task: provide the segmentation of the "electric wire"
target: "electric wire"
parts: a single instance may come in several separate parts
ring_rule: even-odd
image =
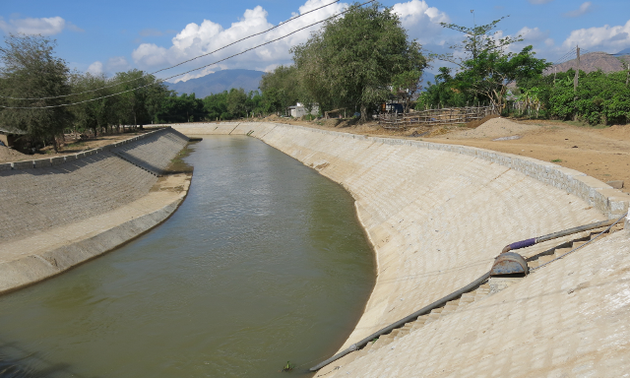
[[[189,70],[185,72],[170,76],[166,78],[157,80],[152,83],[130,89],[90,99],[74,102],[62,104],[43,106],[8,106],[0,105],[0,108],[7,109],[45,109],[58,108],[72,106],[95,101],[120,95],[131,92],[164,82],[170,79],[190,73],[216,64],[261,47],[278,41],[311,27],[342,15],[355,9],[367,4],[372,3],[377,0],[370,0],[351,7],[334,15],[319,21],[306,25],[280,37],[274,39],[260,44],[211,63]]]
[[[212,51],[189,59],[168,67],[149,73],[145,74],[138,78],[133,79],[104,86],[99,88],[62,95],[45,97],[31,98],[23,98],[7,96],[0,96],[0,98],[23,101],[29,101],[46,100],[71,97],[94,92],[137,81],[151,75],[172,69],[195,60],[215,53],[249,39],[269,32],[296,20],[306,15],[332,5],[341,1],[342,0],[335,0],[335,1],[310,10],[289,19],[263,31],[258,32],[239,39]]]

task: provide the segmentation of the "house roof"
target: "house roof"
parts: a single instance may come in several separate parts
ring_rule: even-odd
[[[9,134],[26,135],[27,133],[27,132],[22,130],[10,128],[3,126],[4,127],[0,127],[0,133],[5,134]]]

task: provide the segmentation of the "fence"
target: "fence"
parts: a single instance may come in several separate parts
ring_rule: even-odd
[[[399,114],[399,113],[379,114],[378,121],[381,126],[386,129],[404,129],[408,127],[427,126],[441,126],[467,123],[471,121],[481,119],[490,114],[496,113],[494,106],[483,106],[479,107],[444,108],[438,109],[429,109],[422,111]]]

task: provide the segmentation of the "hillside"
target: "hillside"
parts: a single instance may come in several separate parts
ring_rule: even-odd
[[[600,69],[605,72],[615,72],[627,69],[620,60],[621,59],[630,62],[630,56],[625,53],[630,49],[626,49],[617,54],[610,54],[603,52],[594,52],[581,55],[580,60],[580,70],[588,73]],[[552,74],[555,72],[564,72],[577,67],[577,59],[571,60],[551,67],[544,72],[545,75]]]
[[[264,72],[260,71],[240,69],[233,69],[220,71],[198,78],[189,80],[185,82],[171,83],[167,83],[168,88],[175,91],[180,95],[184,93],[190,94],[195,93],[197,98],[203,98],[209,95],[223,92],[232,88],[242,88],[247,92],[257,90],[259,85],[260,80]]]

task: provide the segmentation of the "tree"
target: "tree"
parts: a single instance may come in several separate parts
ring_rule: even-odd
[[[168,91],[166,87],[163,83],[159,83],[153,75],[147,75],[142,71],[135,69],[124,72],[118,72],[110,82],[119,84],[114,87],[116,92],[129,91],[116,96],[117,105],[114,110],[117,117],[117,121],[116,125],[130,125],[147,124],[155,120],[155,116],[159,110],[161,104],[161,100],[165,98]]]
[[[389,98],[394,78],[406,72],[421,72],[428,63],[420,51],[420,45],[413,41],[408,41],[406,32],[401,26],[397,15],[389,8],[383,8],[378,2],[363,8],[356,2],[350,11],[341,18],[329,20],[321,31],[311,36],[307,42],[292,49],[293,57],[305,98],[318,103],[321,109],[344,107],[360,111],[362,120],[366,120],[369,111],[375,108],[380,103]]]
[[[3,105],[8,107],[0,111],[0,124],[24,131],[34,139],[39,140],[46,144],[52,142],[56,151],[59,147],[57,137],[62,136],[64,127],[69,126],[71,121],[72,115],[66,107],[47,108],[47,107],[62,104],[67,98],[55,98],[70,93],[70,87],[68,79],[69,70],[64,60],[55,57],[54,51],[55,42],[40,36],[9,35],[5,40],[5,46],[0,47],[0,60],[2,64],[0,68],[0,93],[3,97]],[[13,109],[9,107],[32,107],[32,109]],[[29,98],[29,100],[21,100],[11,99],[6,97],[21,98]]]
[[[503,108],[509,85],[523,79],[528,79],[542,75],[543,70],[550,65],[543,59],[534,58],[533,46],[526,46],[519,54],[505,53],[498,49],[481,51],[476,58],[463,62],[463,70],[457,73],[454,79],[458,88],[464,91],[469,91],[488,99],[499,111]]]
[[[169,95],[164,98],[160,112],[157,114],[157,118],[161,121],[169,123],[195,122],[204,119],[207,113],[204,107],[204,101],[196,98],[195,94],[182,94],[181,96],[177,96],[174,91],[169,91]]]
[[[94,136],[97,136],[99,130],[102,126],[106,114],[109,113],[108,104],[113,100],[109,99],[101,99],[101,100],[85,102],[69,107],[74,116],[73,119],[74,131],[84,131],[88,129],[92,130]],[[70,76],[70,82],[73,93],[77,93],[96,90],[97,91],[87,93],[74,97],[73,100],[78,102],[111,93],[111,88],[101,89],[106,86],[107,81],[104,75],[93,75],[89,73],[81,74],[75,73]]]
[[[282,112],[290,106],[294,105],[300,100],[300,91],[298,79],[297,70],[295,66],[285,66],[281,65],[271,72],[264,74],[261,79],[259,87],[262,93],[262,106],[266,113],[273,112]]]
[[[465,61],[477,59],[482,53],[504,52],[502,51],[511,44],[522,41],[519,34],[515,39],[509,36],[505,37],[501,37],[500,31],[493,31],[501,21],[510,16],[504,16],[488,24],[471,27],[457,25],[453,23],[449,24],[443,22],[439,24],[445,28],[453,30],[464,34],[465,38],[460,44],[456,44],[449,47],[452,50],[458,50],[464,53],[461,57],[456,57],[452,54],[435,55],[436,58],[453,63],[463,68]]]
[[[455,58],[453,54],[437,55],[437,58],[456,64],[460,70],[451,78],[450,73],[447,79],[441,84],[443,88],[438,91],[443,93],[447,89],[457,93],[462,93],[463,96],[450,96],[454,100],[460,100],[465,97],[467,102],[492,104],[499,113],[504,107],[509,85],[517,82],[541,77],[544,69],[550,65],[543,59],[536,59],[532,46],[527,46],[518,53],[506,52],[506,48],[511,44],[523,40],[519,37],[513,38],[509,36],[501,37],[498,31],[493,31],[504,17],[485,25],[471,27],[442,23],[443,27],[464,33],[465,37],[461,43],[450,47],[461,50],[461,58]]]

